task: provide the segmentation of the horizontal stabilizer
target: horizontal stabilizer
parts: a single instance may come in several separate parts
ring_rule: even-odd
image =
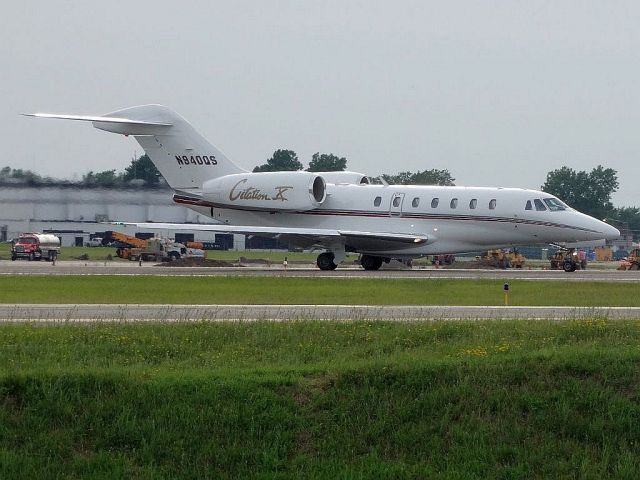
[[[114,123],[130,125],[161,126],[168,127],[173,125],[169,123],[163,123],[144,121],[125,118],[102,116],[67,115],[63,114],[35,113],[30,114],[21,114],[27,116],[43,118],[49,118],[69,120],[85,121],[107,123]]]

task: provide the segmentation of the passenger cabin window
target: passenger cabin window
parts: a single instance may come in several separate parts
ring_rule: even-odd
[[[489,209],[492,210],[496,208],[496,199],[491,199],[489,203]]]
[[[431,202],[431,207],[436,209],[439,203],[439,198],[433,198]]]
[[[402,197],[398,196],[393,199],[393,206],[395,207],[399,207],[401,202],[401,198]]]
[[[567,205],[562,202],[559,199],[551,197],[553,198],[548,198],[544,199],[544,203],[546,204],[550,211],[563,211],[567,209]]]
[[[469,203],[469,208],[472,209],[476,209],[477,205],[477,199],[472,199]]]
[[[374,200],[374,205],[375,207],[379,207],[381,204],[382,198],[380,196],[376,196]]]
[[[532,204],[531,200],[527,200],[525,208],[525,210],[532,210]]]
[[[415,197],[412,201],[412,207],[417,208],[419,205],[420,199],[417,197]]]
[[[450,208],[455,209],[456,209],[458,204],[458,200],[457,198],[453,198],[450,203]]]
[[[539,199],[534,199],[534,204],[536,208],[537,211],[546,211],[546,208],[542,201]]]

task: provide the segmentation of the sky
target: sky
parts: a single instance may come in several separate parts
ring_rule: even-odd
[[[600,164],[617,170],[621,189],[612,197],[616,206],[639,206],[640,150],[640,2],[580,0],[440,1],[262,0],[185,2],[112,0],[104,2],[25,1],[5,3],[0,21],[0,135],[5,153],[0,165],[27,169],[59,178],[79,178],[88,171],[122,170],[142,151],[136,140],[95,130],[89,124],[20,117],[20,113],[38,112],[102,114],[129,106],[159,102],[177,111],[232,160],[248,170],[265,162],[277,148],[294,149],[305,166],[316,151],[348,157],[348,169],[371,175],[438,168],[450,170],[458,185],[540,188],[549,171],[565,166],[588,171]]]

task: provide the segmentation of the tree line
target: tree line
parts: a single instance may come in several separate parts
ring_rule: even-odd
[[[14,169],[8,166],[0,169],[0,184],[5,185],[50,186],[90,188],[119,188],[144,186],[150,188],[166,185],[166,181],[146,154],[132,160],[130,165],[122,172],[118,172],[114,169],[96,172],[90,171],[85,174],[78,180],[59,179],[40,175],[30,170]]]

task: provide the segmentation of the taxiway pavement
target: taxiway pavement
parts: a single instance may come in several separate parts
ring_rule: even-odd
[[[135,321],[168,322],[219,321],[231,320],[250,321],[262,320],[285,321],[308,320],[383,320],[400,321],[423,320],[524,319],[582,319],[586,318],[627,319],[640,319],[640,307],[569,307],[547,306],[530,307],[510,306],[402,306],[337,305],[190,305],[78,304],[2,304],[0,308],[0,322],[93,322],[110,321],[131,322]]]
[[[45,262],[6,261],[0,261],[0,275],[144,275],[169,276],[272,276],[346,278],[396,278],[449,279],[488,279],[507,280],[511,279],[542,280],[625,282],[640,282],[640,271],[619,271],[612,269],[590,269],[569,273],[553,270],[510,269],[506,270],[484,269],[450,269],[418,268],[402,270],[393,270],[365,271],[358,267],[341,267],[334,271],[321,271],[310,266],[292,266],[285,271],[281,265],[234,267],[177,267],[159,266],[149,263],[138,264],[126,262],[58,261],[56,265]]]

